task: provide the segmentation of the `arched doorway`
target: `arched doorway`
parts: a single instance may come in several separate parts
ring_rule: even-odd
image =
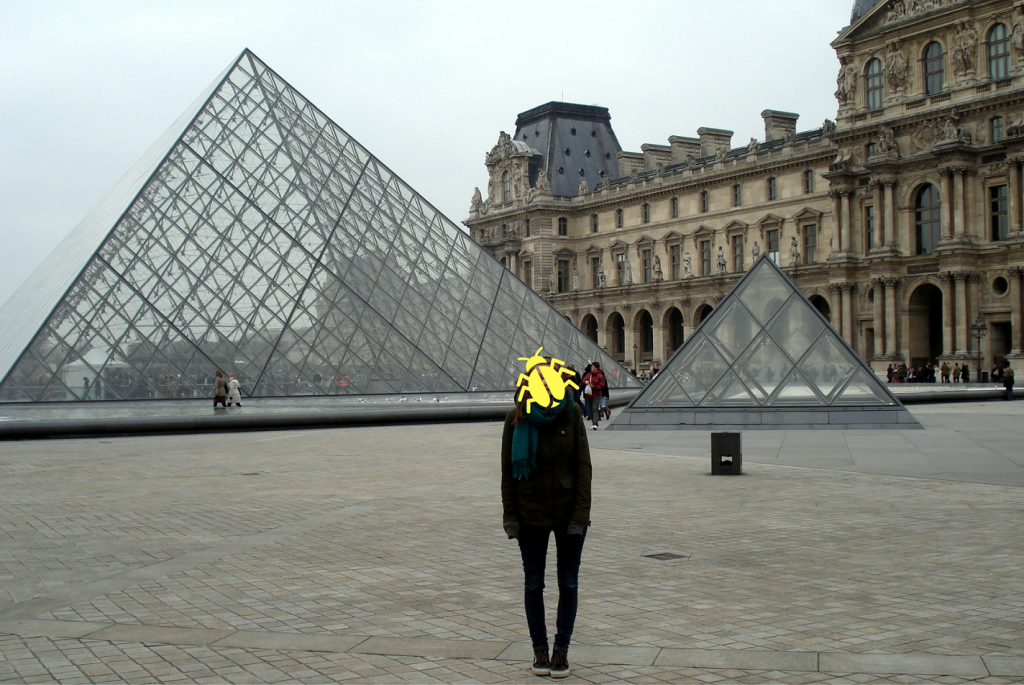
[[[589,339],[596,343],[598,342],[598,324],[596,318],[592,315],[588,314],[583,319],[581,323],[581,328]]]
[[[943,352],[943,298],[941,289],[935,285],[926,283],[916,288],[910,296],[909,305],[909,337],[910,365],[919,366],[929,362],[935,362]]]
[[[618,313],[614,311],[609,317],[606,329],[608,336],[608,342],[609,352],[613,357],[619,361],[625,360],[625,325],[623,317]]]
[[[808,299],[811,303],[825,318],[830,323],[832,323],[830,306],[827,300],[823,297],[819,295],[813,295]]]
[[[669,349],[670,354],[675,352],[684,343],[684,321],[682,313],[676,308],[672,306],[667,313],[667,321]]]
[[[654,352],[654,342],[653,319],[650,313],[646,310],[641,310],[637,315],[636,320],[635,333],[638,344],[638,363],[648,363],[653,360]]]
[[[713,309],[710,305],[704,304],[699,307],[696,312],[695,319],[695,327],[701,323],[709,316]]]

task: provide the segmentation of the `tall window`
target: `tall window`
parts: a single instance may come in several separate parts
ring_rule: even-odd
[[[936,248],[941,236],[940,201],[940,195],[934,185],[929,184],[920,190],[917,197],[915,226],[916,230],[916,254],[931,254]]]
[[[779,264],[779,229],[772,229],[767,231],[766,232],[766,251],[774,263]]]
[[[568,221],[566,217],[558,217],[558,236],[568,236]]]
[[[1010,42],[1005,24],[1000,23],[990,28],[987,39],[990,79],[997,80],[1007,78],[1009,74],[1010,62]]]
[[[591,227],[592,233],[598,232],[599,222],[597,214],[591,214]]]
[[[700,241],[701,272],[701,276],[709,276],[713,274],[712,267],[711,247],[712,243],[710,240]]]
[[[598,288],[600,284],[599,281],[599,267],[601,263],[601,257],[591,257],[591,278],[592,288]]]
[[[523,264],[523,278],[524,282],[528,287],[533,288],[533,281],[532,262],[526,260]]]
[[[650,206],[647,202],[642,205],[642,222],[646,224],[650,222]]]
[[[511,188],[511,175],[509,171],[505,171],[502,175],[502,202],[507,202],[512,199]]]
[[[737,273],[742,273],[744,270],[744,238],[743,234],[733,235],[731,241],[733,264],[733,271]]]
[[[557,292],[568,292],[570,289],[571,280],[570,273],[570,263],[568,259],[559,259],[557,263]]]
[[[866,251],[873,249],[874,245],[875,219],[875,210],[873,204],[864,208],[865,244]]]
[[[524,222],[525,233],[525,237],[531,237],[531,222],[528,217]]]
[[[700,197],[700,210],[703,214],[709,211],[709,192],[705,190],[701,192]]]
[[[623,228],[623,211],[621,208],[616,210],[616,228]]]
[[[733,206],[738,207],[742,205],[742,187],[739,183],[733,186]]]
[[[615,255],[617,272],[617,284],[621,286],[625,285],[625,253],[619,253]]]
[[[671,278],[676,281],[682,277],[681,266],[681,245],[672,245],[670,250],[671,264]]]
[[[803,227],[803,264],[808,265],[813,264],[817,262],[817,224],[808,224]]]
[[[813,193],[815,189],[815,185],[814,170],[806,170],[803,175],[804,183],[804,192],[807,194]]]
[[[882,108],[884,93],[884,79],[882,63],[879,59],[875,58],[869,61],[865,70],[865,79],[866,105],[869,110],[873,110]]]
[[[643,283],[649,283],[653,281],[652,264],[652,249],[646,249],[641,251],[642,261],[642,265]]]
[[[770,177],[767,182],[767,193],[769,202],[770,201],[778,200],[777,179],[774,177]]]
[[[991,119],[990,124],[991,141],[994,143],[1003,139],[1005,135],[1004,120],[1002,116],[996,116]]]
[[[679,202],[678,198],[674,197],[670,201],[671,209],[671,218],[679,218]]]
[[[1008,205],[1007,184],[989,187],[991,237],[993,241],[1003,240],[1007,238],[1008,232]]]
[[[926,48],[924,56],[924,70],[925,92],[930,95],[942,92],[944,88],[944,57],[942,47],[940,43],[933,41]]]

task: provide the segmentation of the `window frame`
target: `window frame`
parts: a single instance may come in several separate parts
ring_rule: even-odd
[[[616,208],[616,228],[620,229],[624,227],[624,214],[622,208]]]
[[[506,170],[502,174],[501,178],[502,196],[502,203],[506,203],[512,201],[511,182],[511,175],[510,171]]]
[[[804,194],[811,194],[815,192],[815,173],[813,169],[804,170]]]
[[[875,212],[875,208],[873,204],[868,204],[863,207],[864,217],[865,251],[869,251],[874,248],[875,223],[876,221]]]
[[[522,280],[529,288],[533,289],[533,277],[532,260],[526,260],[522,262]]]
[[[806,223],[801,225],[801,235],[800,240],[802,248],[802,263],[805,265],[812,265],[818,262],[818,223]]]
[[[563,293],[571,291],[571,270],[570,266],[571,262],[568,258],[556,258],[557,292]]]
[[[944,66],[945,53],[942,45],[939,41],[931,41],[925,48],[923,58],[923,79],[926,95],[935,95],[945,91]],[[933,54],[933,50],[937,50],[937,54]]]
[[[700,209],[701,213],[708,213],[710,209],[710,195],[708,190],[702,190],[699,197],[700,203]]]
[[[1000,80],[1010,77],[1010,35],[1005,23],[999,22],[991,27],[986,35],[986,52],[988,59],[988,67],[990,80]],[[1001,31],[1001,36],[994,38],[994,34]]]
[[[865,93],[865,107],[869,110],[878,110],[883,108],[885,89],[885,85],[884,70],[882,65],[882,61],[878,58],[872,58],[866,63],[864,71]]]
[[[712,258],[711,254],[713,247],[711,239],[699,240],[699,253],[701,268],[701,276],[705,277],[713,275],[713,271]]]
[[[563,237],[568,237],[568,217],[558,217],[558,236]]]
[[[624,278],[625,280],[625,263],[626,257],[625,252],[621,250],[613,254],[616,266],[617,282],[616,284],[621,287],[625,285]]]
[[[1005,137],[1005,121],[1004,117],[998,115],[992,117],[989,121],[989,131],[992,143],[996,143],[1002,141]]]
[[[641,249],[641,268],[643,283],[651,283],[653,280],[653,248]]]
[[[591,230],[593,234],[599,232],[599,219],[598,214],[595,213],[591,215]]]
[[[733,261],[733,271],[736,273],[742,273],[745,269],[744,258],[745,242],[745,238],[742,233],[738,233],[731,236],[731,245]]]
[[[767,179],[767,193],[768,201],[774,201],[778,200],[778,188],[777,177],[772,176]]]
[[[672,197],[670,201],[670,210],[671,218],[679,218],[679,197]]]
[[[641,215],[642,223],[645,224],[650,223],[650,203],[643,203],[641,209]]]
[[[672,280],[680,280],[682,277],[682,245],[678,243],[669,246],[669,250]]]
[[[734,184],[733,189],[733,207],[742,207],[742,184]]]
[[[941,239],[941,216],[942,202],[941,195],[937,187],[931,183],[926,183],[915,193],[915,222],[915,255],[932,254],[937,248],[938,243]],[[936,199],[935,203],[928,205],[923,204],[927,192]]]
[[[765,242],[765,251],[777,266],[779,262],[779,248],[781,237],[781,228],[771,228],[765,230],[764,238]]]
[[[1009,197],[1007,184],[995,184],[988,187],[990,239],[994,242],[999,242],[1008,238],[1009,228],[1009,213],[1008,209]],[[996,197],[997,191],[1001,191],[1001,195]]]

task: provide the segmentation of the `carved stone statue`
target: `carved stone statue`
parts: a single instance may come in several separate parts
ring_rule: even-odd
[[[599,262],[597,269],[597,279],[598,281],[596,285],[599,288],[606,288],[606,278],[604,269],[603,264]]]
[[[623,273],[624,281],[623,285],[633,285],[633,280],[631,264],[627,256],[624,260],[624,269]]]
[[[727,270],[727,263],[723,247],[720,246],[718,249],[717,258],[716,262],[719,273],[724,274]]]
[[[718,147],[715,153],[715,161],[724,161],[729,153],[729,147],[724,145]]]
[[[959,141],[964,139],[964,133],[960,123],[960,119],[955,108],[944,117],[940,137],[941,142]]]
[[[791,236],[790,259],[790,266],[798,266],[800,262],[801,255],[800,255],[798,243],[797,239],[794,235],[792,238]]]
[[[904,52],[900,50],[898,41],[894,41],[889,44],[889,49],[885,59],[885,72],[888,80],[888,84],[892,86],[894,90],[901,91],[907,86],[909,73],[909,62]]]
[[[543,169],[538,169],[537,174],[536,182],[534,187],[539,191],[550,191],[550,183]]]
[[[580,182],[578,190],[578,195],[585,195],[589,193],[589,185],[585,179]]]
[[[857,70],[849,57],[840,57],[841,66],[837,78],[837,89],[835,96],[841,106],[852,103],[856,92],[857,76]]]
[[[686,253],[683,260],[684,278],[691,278],[694,276],[692,268],[692,264],[690,254]]]
[[[752,154],[757,152],[759,147],[759,143],[758,143],[757,139],[752,137],[748,143],[747,150],[748,154]]]
[[[555,294],[558,292],[557,287],[557,275],[553,270],[549,278],[549,291],[551,294]]]
[[[879,130],[877,148],[879,153],[886,154],[899,153],[899,146],[895,139],[893,130],[888,126],[883,124]]]
[[[1024,8],[1018,7],[1017,11],[1013,16],[1011,24],[1011,39],[1013,47],[1019,57],[1024,57]]]
[[[577,292],[580,288],[580,276],[578,268],[574,267],[573,272],[572,289]]]
[[[836,123],[830,119],[825,119],[822,125],[822,131],[823,135],[830,135],[836,131]]]
[[[661,282],[663,279],[663,274],[660,256],[655,255],[654,260],[653,273],[655,282]]]
[[[784,140],[786,144],[791,144],[795,142],[796,138],[796,131],[792,129],[787,129],[784,133]]]
[[[761,249],[757,241],[755,239],[753,246],[751,250],[752,257],[755,262],[760,255]]]
[[[952,43],[952,61],[955,73],[958,77],[974,71],[976,65],[978,37],[976,29],[963,21]]]

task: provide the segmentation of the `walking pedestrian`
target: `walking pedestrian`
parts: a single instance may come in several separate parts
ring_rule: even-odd
[[[1007,362],[1007,364],[1002,373],[1002,377],[1003,385],[1006,391],[1006,397],[1007,401],[1013,401],[1014,372]]]
[[[941,381],[944,385],[950,383],[950,375],[951,369],[947,362],[944,361],[940,368],[941,377]]]
[[[584,385],[580,373],[576,371],[573,364],[568,364],[564,367],[570,371],[571,371],[572,375],[571,381],[576,384],[576,389],[571,389],[574,401],[578,404],[583,412],[585,417],[589,418],[589,411],[582,397],[582,389]]]
[[[586,397],[590,413],[590,417],[592,424],[592,430],[598,430],[598,426],[602,415],[602,401],[604,398],[604,392],[607,386],[606,378],[598,362],[592,362],[590,372],[584,376],[583,380],[584,384],[584,397]]]
[[[970,383],[970,371],[968,365],[965,363],[961,368],[961,379],[963,383]]]
[[[227,405],[229,406],[233,404],[241,408],[240,385],[235,373],[230,373],[228,383],[227,381],[228,392]]]
[[[218,402],[223,408],[227,408],[227,403],[228,387],[222,372],[219,370],[215,372],[213,388],[214,402],[214,409],[217,409]]]
[[[955,362],[953,369],[953,383],[956,384],[960,383],[961,373],[961,369],[959,364]]]
[[[505,418],[501,457],[502,470],[501,485],[504,529],[509,539],[518,539],[524,573],[524,605],[534,656],[532,671],[535,675],[561,678],[569,676],[568,652],[576,618],[578,602],[578,578],[582,550],[590,520],[592,467],[585,427],[580,413],[569,395],[545,409],[534,403],[527,412],[528,390]],[[543,597],[547,549],[552,532],[555,536],[558,591],[558,601],[553,651],[549,657]]]

